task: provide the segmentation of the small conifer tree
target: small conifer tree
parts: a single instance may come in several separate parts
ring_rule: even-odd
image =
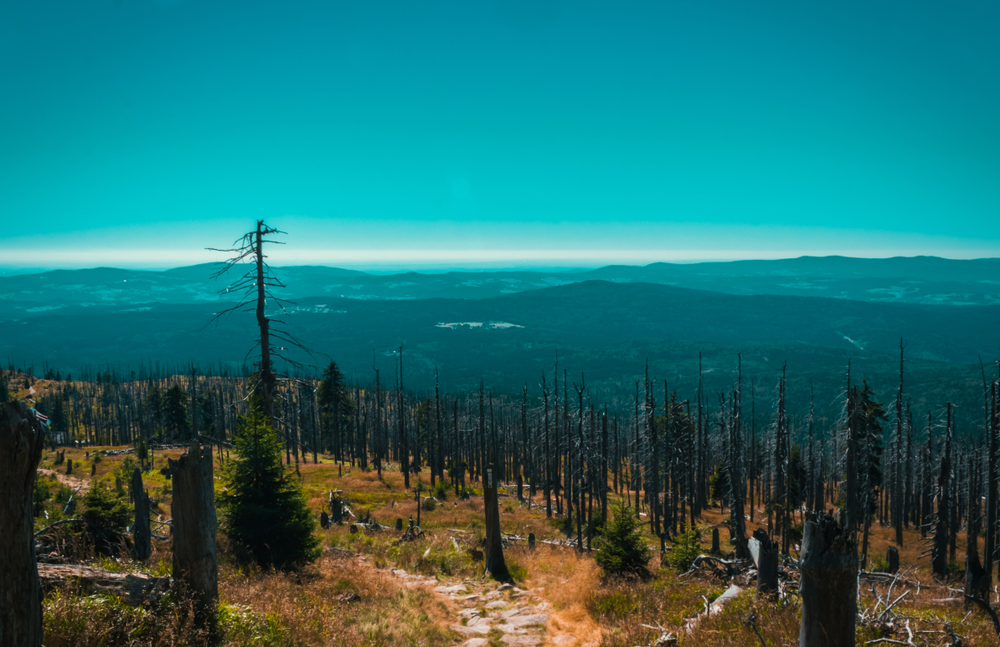
[[[320,552],[318,539],[312,535],[315,524],[299,484],[282,463],[283,443],[271,427],[262,407],[262,400],[256,392],[251,398],[250,407],[234,440],[238,457],[223,468],[227,488],[220,505],[225,523],[224,531],[233,543],[240,559],[278,568],[294,567],[316,558]]]
[[[596,540],[597,551],[595,560],[607,576],[632,577],[647,578],[650,574],[648,566],[651,556],[650,550],[643,540],[640,531],[640,521],[631,508],[620,501],[614,509],[614,516],[608,523],[604,535]]]

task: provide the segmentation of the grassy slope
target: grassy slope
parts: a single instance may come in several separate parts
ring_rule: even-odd
[[[428,534],[417,541],[397,544],[397,533],[351,534],[347,525],[317,531],[326,546],[368,555],[365,562],[330,551],[316,564],[297,574],[265,573],[244,569],[222,558],[220,568],[221,607],[229,644],[294,645],[454,644],[457,635],[446,627],[454,618],[453,602],[426,589],[405,587],[385,569],[390,566],[434,576],[446,582],[478,580],[482,568],[465,551],[473,546],[483,530],[482,498],[459,500],[453,492],[433,510],[421,509],[421,524]],[[653,557],[656,577],[648,582],[604,582],[590,555],[546,545],[532,552],[514,545],[506,553],[521,586],[530,588],[552,604],[548,636],[571,636],[560,644],[636,645],[652,640],[653,633],[640,625],[658,623],[678,633],[683,619],[696,614],[728,585],[706,573],[681,578],[669,566],[659,567],[659,557]],[[51,594],[46,599],[47,645],[96,644],[106,627],[118,627],[124,644],[184,644],[184,613],[167,616],[129,610],[111,600],[98,604],[91,598]],[[382,480],[349,465],[337,466],[327,456],[319,465],[300,465],[303,487],[317,516],[330,490],[342,490],[356,515],[368,511],[385,526],[416,513],[415,490],[404,491],[399,471],[385,471]],[[898,608],[923,630],[940,631],[946,619],[972,644],[997,644],[988,621],[977,612],[961,623],[965,613],[960,603],[935,601],[959,595],[946,587],[961,588],[959,579],[936,585],[929,572],[929,558],[917,559],[925,547],[915,530],[907,530],[900,561],[922,585],[919,595],[914,589]],[[770,646],[795,642],[798,631],[798,608],[794,594],[787,605],[754,602],[751,582],[746,591],[720,614],[702,621],[695,633],[682,639],[684,645],[759,645],[757,638],[745,622],[753,611],[756,625]],[[501,498],[501,521],[504,531],[524,536],[533,531],[540,540],[561,538],[556,521],[545,519],[544,509]],[[155,470],[144,474],[145,485],[165,516],[169,516],[169,483]],[[724,514],[713,508],[700,521],[704,552],[710,549],[710,527],[722,525]],[[891,540],[890,530],[874,526],[871,555],[883,555]],[[80,474],[89,479],[91,462],[80,449],[67,449],[66,458],[72,458]],[[168,542],[157,542],[152,570],[166,571],[170,558]],[[98,463],[96,479],[109,478],[124,457],[107,457]],[[858,630],[858,645],[883,635],[873,627]],[[41,467],[63,472],[66,465],[54,466],[54,454],[46,451]],[[964,564],[965,533],[959,533],[957,560]],[[861,605],[868,609],[874,601],[869,590],[862,590]],[[157,454],[156,467],[180,449]],[[941,634],[924,634],[934,644],[940,643]],[[429,488],[429,473],[419,476],[424,489]],[[654,551],[659,548],[646,527],[647,537]],[[452,537],[459,538],[461,550],[456,552]]]

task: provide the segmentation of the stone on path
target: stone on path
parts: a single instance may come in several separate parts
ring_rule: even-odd
[[[548,622],[548,616],[545,614],[531,614],[529,615],[520,615],[511,617],[507,619],[508,623],[521,627],[536,624],[543,625]]]
[[[484,638],[472,638],[460,644],[459,647],[489,647],[489,640]]]
[[[493,627],[507,634],[523,634],[527,633],[526,630],[511,624],[499,624]]]
[[[468,636],[479,634],[481,635],[486,634],[490,631],[490,619],[479,617],[470,618],[467,625],[451,625],[451,629]]]
[[[502,642],[513,647],[517,646],[532,647],[542,644],[545,640],[541,637],[536,635],[518,635],[506,634],[501,639]]]
[[[452,586],[439,586],[434,589],[436,592],[448,594],[458,593],[465,592],[468,590],[463,584],[459,584]]]

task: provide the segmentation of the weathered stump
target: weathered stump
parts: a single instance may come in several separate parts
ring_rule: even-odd
[[[401,532],[403,529],[403,521],[401,518],[397,518],[395,522],[395,530]]]
[[[330,502],[330,509],[331,507],[330,520],[331,523],[340,524],[343,519],[343,511],[344,505],[343,500],[336,496],[332,496]]]
[[[536,538],[534,533],[533,532],[528,534],[528,545],[529,549],[534,549],[536,546]]]
[[[712,554],[721,554],[720,543],[720,537],[718,528],[712,528],[712,548],[711,550]]]
[[[180,586],[180,595],[188,596],[195,604],[196,622],[214,634],[218,596],[216,543],[217,521],[214,496],[212,453],[210,447],[203,449],[195,441],[189,450],[176,461],[169,460],[172,483],[173,500],[171,505],[173,520],[173,577]]]
[[[330,525],[330,517],[324,510],[320,516],[320,525],[322,529],[329,529]]]
[[[485,571],[499,581],[506,582],[511,580],[504,558],[499,515],[497,488],[495,477],[495,471],[492,466],[487,471],[484,487],[485,517]]]
[[[886,554],[886,561],[888,565],[887,572],[892,573],[897,573],[899,569],[899,550],[894,546],[888,546]]]
[[[778,593],[779,589],[778,582],[778,568],[779,544],[771,539],[763,529],[759,528],[754,531],[753,536],[758,546],[758,565],[756,597],[767,596],[772,596]]]
[[[132,473],[132,491],[134,502],[135,519],[133,533],[133,541],[134,545],[132,550],[134,558],[139,561],[146,562],[152,554],[150,520],[150,505],[148,494],[144,489],[140,470],[137,466]]]
[[[96,476],[96,471],[97,465],[96,463],[92,463],[91,468],[91,476],[92,478]]]
[[[827,513],[811,513],[805,522],[800,565],[800,581],[799,588],[802,604],[799,643],[800,647],[854,647],[857,609],[857,584],[858,560],[855,546],[844,527]]]
[[[68,459],[66,465],[66,473],[67,475],[72,474],[73,468],[73,464],[72,459]]]
[[[0,564],[0,647],[33,647],[42,645],[42,597],[38,578],[33,531],[33,490],[37,469],[44,447],[45,435],[33,412],[21,402],[0,403],[0,493]]]

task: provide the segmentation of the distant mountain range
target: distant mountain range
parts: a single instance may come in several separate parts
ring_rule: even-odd
[[[337,268],[308,266],[276,267],[273,272],[287,287],[284,296],[291,299],[320,296],[360,299],[423,299],[427,298],[478,299],[593,280],[621,283],[654,283],[740,295],[768,294],[794,296],[815,296],[887,303],[912,303],[946,305],[1000,305],[1000,259],[952,260],[933,257],[866,259],[839,257],[804,257],[786,260],[683,264],[656,263],[644,266],[610,266],[582,272],[531,272],[525,271],[374,274]],[[196,303],[230,300],[223,291],[228,283],[227,277],[211,279],[220,264],[205,264],[164,271],[142,271],[105,268],[55,271],[0,278],[0,300],[24,304],[25,308],[94,304]],[[229,272],[235,279],[240,267]]]
[[[690,399],[698,378],[698,352],[702,352],[709,395],[731,389],[740,352],[745,376],[769,404],[780,367],[787,361],[791,397],[801,413],[813,388],[821,415],[834,416],[849,359],[856,379],[868,379],[887,402],[897,386],[900,337],[906,339],[907,387],[917,413],[950,400],[960,404],[971,425],[981,407],[980,356],[993,373],[1000,350],[1000,260],[956,261],[934,258],[871,260],[833,257],[750,262],[608,267],[586,272],[503,272],[375,275],[326,267],[274,268],[294,304],[278,315],[286,329],[319,354],[315,359],[293,350],[295,357],[321,366],[333,358],[348,374],[367,380],[377,365],[385,380],[394,380],[396,351],[402,344],[407,384],[418,390],[431,388],[436,368],[445,389],[472,388],[482,380],[497,392],[516,393],[526,382],[536,396],[543,371],[551,375],[556,361],[598,394],[625,407],[648,358],[652,374]],[[0,278],[0,362],[57,367],[65,373],[85,366],[139,369],[153,364],[180,369],[191,363],[238,371],[257,338],[252,314],[236,313],[212,325],[211,316],[233,302],[210,277],[214,266],[202,265],[160,272],[101,269],[64,271]]]

